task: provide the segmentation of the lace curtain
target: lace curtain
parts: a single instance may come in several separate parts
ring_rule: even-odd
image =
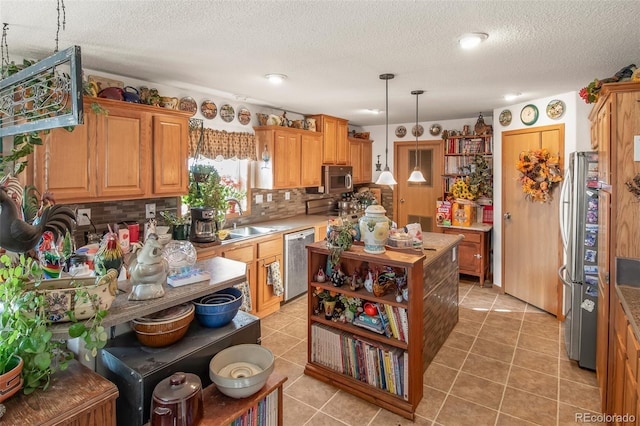
[[[219,155],[226,159],[232,158],[256,160],[256,146],[255,135],[250,133],[232,132],[223,131],[205,128],[203,140],[200,149],[200,155],[212,159],[216,159]],[[194,157],[198,146],[198,142],[200,138],[201,128],[189,131],[189,157]]]

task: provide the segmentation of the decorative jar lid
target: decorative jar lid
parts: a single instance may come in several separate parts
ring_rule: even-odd
[[[191,373],[177,372],[158,383],[154,390],[153,395],[154,400],[163,403],[182,403],[195,396],[201,392],[202,386],[199,376]]]
[[[383,215],[387,212],[386,211],[382,205],[371,205],[366,208],[365,213],[366,214],[370,214],[377,215],[375,214]]]

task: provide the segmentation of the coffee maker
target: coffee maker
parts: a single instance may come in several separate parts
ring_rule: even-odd
[[[192,220],[189,241],[201,243],[209,243],[218,241],[217,234],[216,213],[216,209],[208,207],[195,207],[191,209],[191,216]]]

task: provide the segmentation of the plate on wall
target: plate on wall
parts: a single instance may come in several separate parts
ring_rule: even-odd
[[[401,125],[397,127],[396,126],[395,133],[396,137],[402,138],[406,135],[407,131],[406,127]]]
[[[238,116],[238,120],[241,124],[246,125],[250,123],[251,119],[251,113],[248,108],[244,107],[240,107],[237,114]]]
[[[511,122],[512,118],[512,114],[510,110],[506,109],[500,113],[499,117],[499,121],[502,126],[508,126]]]
[[[546,112],[548,117],[552,119],[557,119],[561,117],[564,113],[566,108],[565,103],[561,100],[553,100],[549,102],[546,108]]]
[[[422,136],[424,132],[424,129],[422,125],[418,124],[416,128],[416,125],[415,124],[412,128],[412,134],[415,138],[415,136],[421,137],[419,136]],[[417,135],[416,134],[417,131]]]
[[[212,119],[216,117],[217,113],[217,107],[215,103],[210,100],[206,100],[201,103],[201,107],[200,107],[202,115],[206,118],[208,119]]]
[[[191,97],[184,97],[179,100],[178,109],[182,111],[190,112],[192,116],[193,115],[197,112],[198,107],[196,101]]]
[[[441,125],[437,124],[433,124],[430,128],[429,131],[432,136],[437,136],[441,133],[442,129]]]
[[[220,111],[220,116],[222,120],[228,123],[234,120],[235,116],[235,112],[234,108],[230,105],[229,104],[225,104],[221,106]]]

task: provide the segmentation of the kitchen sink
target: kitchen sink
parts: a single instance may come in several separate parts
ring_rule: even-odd
[[[229,233],[227,237],[222,243],[228,243],[236,241],[273,233],[278,231],[278,229],[273,227],[249,226],[244,226],[233,229],[229,229]]]

